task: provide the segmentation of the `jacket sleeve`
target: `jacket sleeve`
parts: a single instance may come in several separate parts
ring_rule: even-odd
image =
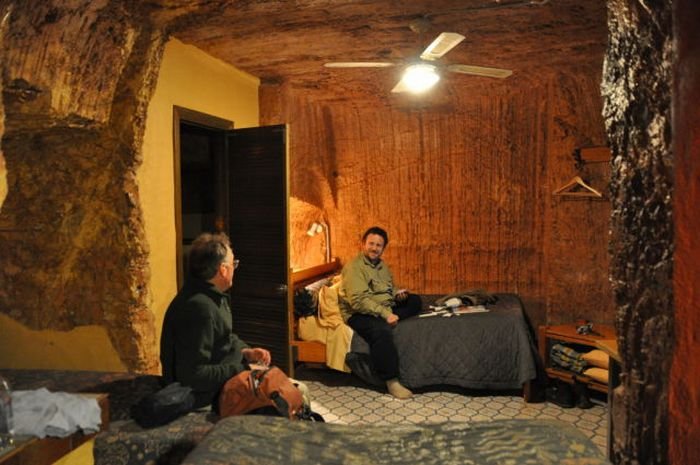
[[[182,350],[178,351],[178,358],[175,362],[177,377],[182,383],[200,391],[216,391],[232,376],[244,369],[242,350],[248,346],[236,336],[232,334],[232,346],[230,351],[221,361],[212,363],[211,358],[216,336],[216,319],[212,307],[199,303],[194,303],[187,312],[179,331],[178,337]]]
[[[231,350],[224,358],[221,363],[224,365],[232,365],[235,369],[234,374],[236,374],[248,368],[247,367],[243,359],[242,353],[243,349],[249,348],[249,346],[235,334],[231,333]]]
[[[369,278],[360,267],[354,266],[352,263],[343,269],[342,277],[346,300],[350,303],[352,313],[359,313],[373,315],[385,319],[392,313],[389,300],[384,304],[379,302],[374,298],[374,294],[369,286]]]

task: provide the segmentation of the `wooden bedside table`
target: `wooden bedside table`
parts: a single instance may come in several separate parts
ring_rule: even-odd
[[[572,348],[578,351],[590,351],[598,348],[598,341],[615,339],[615,329],[611,326],[594,324],[593,333],[585,335],[577,334],[575,324],[553,326],[539,326],[539,332],[538,345],[539,353],[544,365],[548,378],[559,379],[570,384],[574,384],[574,375],[576,380],[585,384],[590,388],[603,393],[608,393],[608,384],[602,383],[589,377],[560,368],[551,366],[549,354],[551,346],[559,342],[577,346]]]
[[[612,461],[613,455],[613,413],[612,415],[614,395],[613,391],[620,383],[621,361],[617,341],[614,339],[597,340],[597,347],[607,353],[610,357],[609,370],[608,395],[608,423],[607,446],[608,459]]]

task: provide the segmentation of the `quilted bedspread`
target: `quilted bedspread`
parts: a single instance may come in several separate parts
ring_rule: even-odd
[[[478,465],[507,464],[530,465],[603,465],[607,463],[601,452],[582,432],[563,422],[551,420],[501,420],[492,422],[431,424],[423,425],[344,425],[285,420],[277,417],[245,416],[227,418],[219,422],[216,426],[185,459],[182,465],[204,465],[253,464],[257,465],[306,464],[364,464]]]
[[[443,384],[475,389],[521,389],[524,383],[536,378],[536,348],[519,297],[514,294],[495,294],[498,298],[497,303],[485,305],[489,312],[458,315],[447,317],[436,316],[421,318],[416,317],[400,322],[394,330],[394,340],[399,352],[400,368],[400,379],[406,386],[414,388]],[[347,358],[347,363],[357,375],[374,384],[378,381],[372,378],[371,368],[360,366],[368,362],[369,345],[355,333],[351,346],[351,352]]]

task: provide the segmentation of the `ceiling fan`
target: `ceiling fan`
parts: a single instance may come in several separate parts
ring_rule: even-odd
[[[466,38],[462,34],[450,32],[442,32],[420,55],[418,59],[411,61],[406,67],[400,80],[392,90],[393,93],[406,92],[420,93],[427,90],[437,83],[440,78],[439,69],[444,69],[450,72],[503,79],[511,75],[512,70],[463,64],[450,64],[443,67],[434,63]],[[328,62],[323,65],[328,68],[380,68],[396,66],[401,63],[385,62]],[[412,22],[410,26],[413,31],[421,34],[427,30],[429,25],[428,20],[423,18]]]

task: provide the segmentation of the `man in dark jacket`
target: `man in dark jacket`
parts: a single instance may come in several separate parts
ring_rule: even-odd
[[[247,363],[271,364],[270,352],[261,348],[251,348],[232,331],[232,319],[229,297],[226,292],[232,285],[234,271],[238,265],[231,249],[228,237],[224,234],[212,234],[204,233],[194,240],[189,255],[189,273],[185,284],[172,301],[165,314],[161,338],[161,360],[164,384],[168,384],[177,381],[192,388],[195,396],[195,407],[202,407],[211,404],[217,409],[216,401],[220,390],[225,382],[234,375],[247,368]]]

